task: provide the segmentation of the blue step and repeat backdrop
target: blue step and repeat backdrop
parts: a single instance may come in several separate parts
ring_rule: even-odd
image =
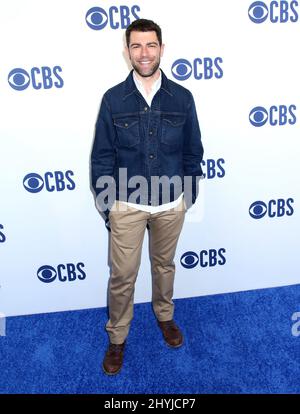
[[[1,61],[0,68],[0,191],[0,313],[10,316],[106,306],[109,266],[108,257],[109,237],[102,218],[96,209],[90,186],[89,158],[93,141],[95,123],[102,95],[108,88],[125,79],[130,69],[124,55],[124,31],[130,22],[140,17],[153,19],[162,27],[165,52],[161,66],[168,77],[191,90],[195,98],[205,150],[203,165],[205,179],[201,180],[198,201],[188,213],[175,258],[176,270],[175,298],[180,298],[299,284],[299,252],[300,146],[299,142],[300,106],[300,63],[297,43],[300,36],[300,5],[298,1],[204,0],[174,1],[146,0],[53,0],[49,3],[38,0],[1,1],[0,10]],[[148,233],[145,234],[141,266],[136,287],[135,302],[151,301],[151,279],[148,252]]]

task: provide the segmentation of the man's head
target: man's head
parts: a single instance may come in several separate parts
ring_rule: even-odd
[[[135,71],[142,77],[150,77],[158,70],[160,63],[160,58],[162,57],[164,48],[162,41],[161,29],[157,24],[150,20],[143,19],[139,19],[132,22],[126,31],[126,39],[128,56]]]

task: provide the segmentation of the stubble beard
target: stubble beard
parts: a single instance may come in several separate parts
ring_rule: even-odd
[[[133,68],[140,76],[145,78],[153,76],[154,73],[159,69],[160,63],[160,59],[159,59],[150,70],[150,71],[145,73],[141,71],[139,67],[135,64],[132,61],[132,66]]]

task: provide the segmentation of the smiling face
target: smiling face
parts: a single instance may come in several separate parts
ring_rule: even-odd
[[[160,59],[163,55],[164,45],[160,45],[155,31],[142,32],[138,31],[132,31],[130,35],[130,39],[129,46],[127,50],[129,58],[134,69],[141,77],[150,77],[156,73],[159,68],[160,64]]]

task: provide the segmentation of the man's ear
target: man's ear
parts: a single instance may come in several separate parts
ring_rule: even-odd
[[[164,52],[165,44],[162,44],[161,46],[160,57],[163,57]]]
[[[124,52],[128,60],[130,60],[130,54],[129,49],[127,45],[125,45],[124,50]]]

